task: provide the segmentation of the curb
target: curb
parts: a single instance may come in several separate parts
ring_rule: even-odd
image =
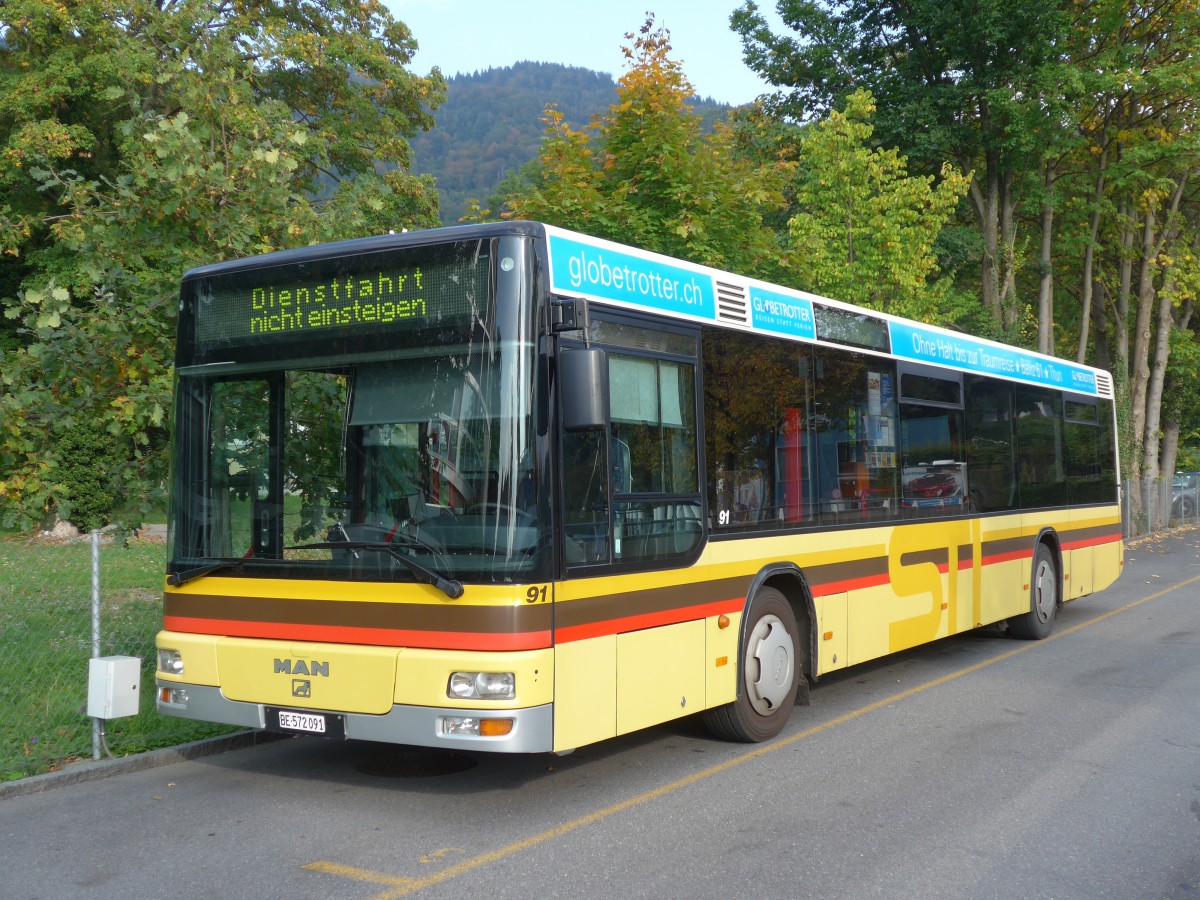
[[[165,766],[276,741],[291,736],[261,731],[244,731],[228,735],[201,740],[182,745],[114,759],[74,763],[61,770],[28,777],[10,782],[0,783],[0,802],[10,798],[44,792],[57,788]]]

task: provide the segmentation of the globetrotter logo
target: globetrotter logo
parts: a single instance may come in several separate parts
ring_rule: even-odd
[[[701,286],[694,276],[686,283],[666,277],[660,272],[639,270],[627,264],[610,265],[601,253],[590,257],[586,252],[569,259],[570,284],[575,288],[587,286],[611,288],[618,292],[632,292],[656,299],[679,302],[686,306],[699,305],[703,300]]]
[[[557,287],[585,293],[600,298],[620,301],[669,312],[681,312],[691,316],[713,318],[715,309],[711,276],[684,268],[610,249],[604,249],[557,236],[552,236],[553,279]]]
[[[815,341],[816,335],[812,302],[805,298],[796,297],[755,287],[750,292],[753,325],[757,328],[807,339]]]

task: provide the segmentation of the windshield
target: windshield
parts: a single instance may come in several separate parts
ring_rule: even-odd
[[[515,289],[507,296],[470,298],[477,313],[470,322],[413,330],[394,350],[369,352],[356,359],[240,364],[245,371],[206,375],[207,366],[181,370],[178,387],[171,573],[177,581],[208,573],[352,580],[499,582],[531,577],[548,556],[545,517],[538,514],[538,479],[533,464],[531,420],[534,348],[529,336],[529,306]]]

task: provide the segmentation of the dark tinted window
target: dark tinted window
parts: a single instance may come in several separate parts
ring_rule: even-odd
[[[808,435],[812,414],[811,349],[806,345],[721,330],[706,330],[703,340],[705,426],[708,497],[714,528],[727,529],[782,528],[814,520],[816,508],[814,458]]]

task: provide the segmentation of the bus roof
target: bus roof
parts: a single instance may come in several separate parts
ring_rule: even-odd
[[[680,318],[815,343],[829,339],[822,332],[821,316],[831,310],[886,326],[877,330],[883,337],[873,345],[861,344],[860,349],[891,355],[899,359],[1089,395],[1113,397],[1112,377],[1103,370],[845,303],[545,225],[549,251],[552,292]],[[848,342],[834,339],[829,342],[842,345]]]
[[[515,221],[404,232],[305,247],[197,267],[184,274],[184,282],[236,272],[443,242],[513,235],[545,237],[548,255],[551,293],[662,315],[810,343],[848,344],[823,332],[821,317],[840,314],[843,327],[849,318],[876,329],[877,339],[854,345],[863,350],[914,362],[1105,398],[1114,397],[1112,376],[1100,369],[876,311],[540,223]]]

